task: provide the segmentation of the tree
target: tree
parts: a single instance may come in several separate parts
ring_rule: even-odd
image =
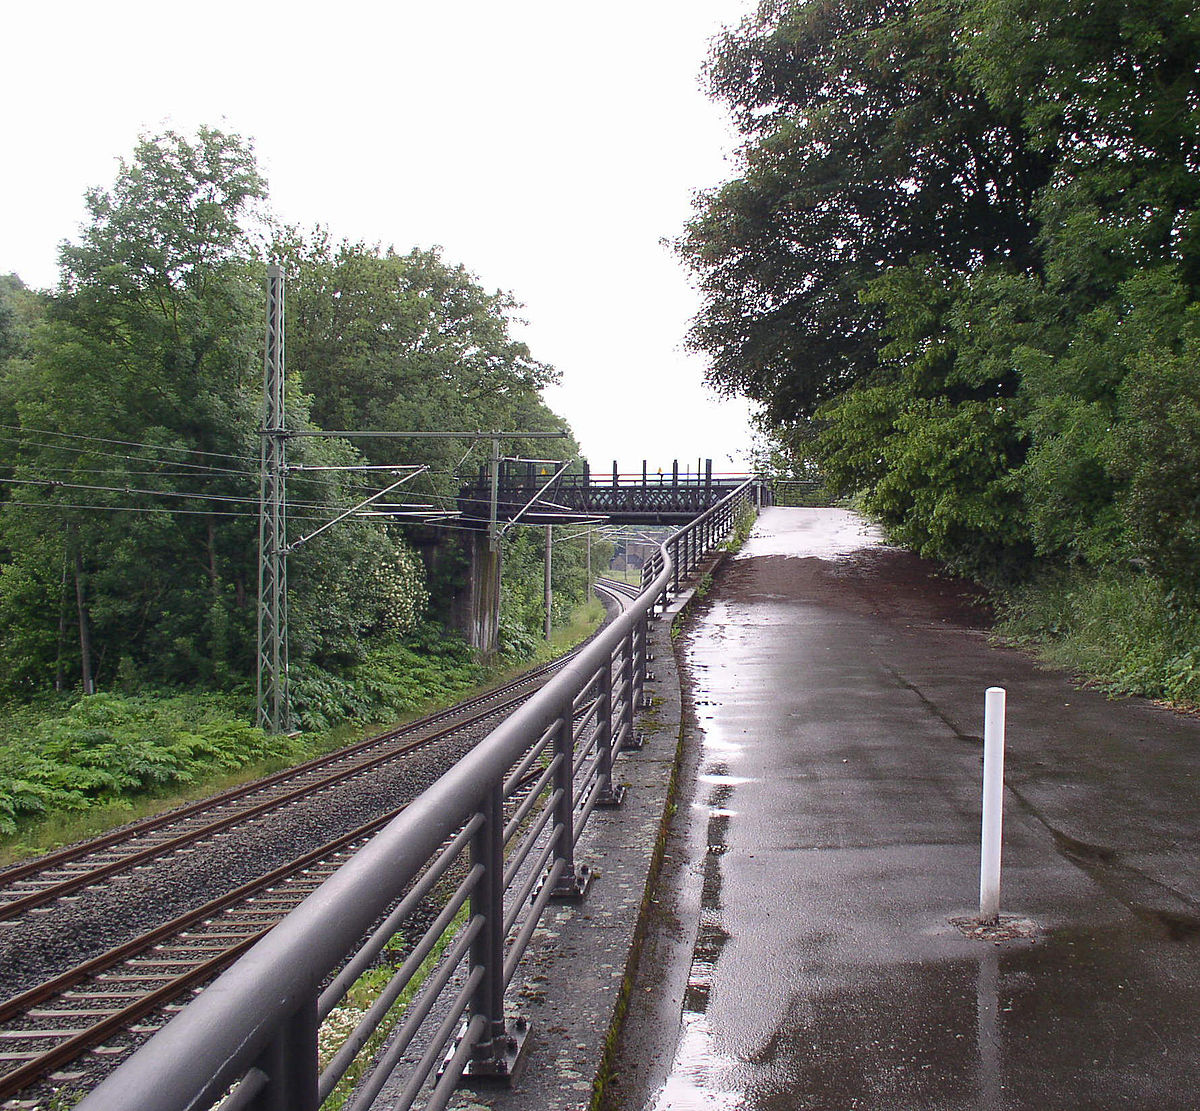
[[[113,189],[87,193],[88,221],[79,242],[62,245],[62,279],[47,322],[36,334],[30,371],[6,382],[9,402],[30,434],[8,457],[23,485],[20,510],[11,505],[2,526],[15,561],[41,560],[46,543],[56,545],[72,579],[82,670],[113,675],[120,665],[182,680],[245,671],[245,630],[253,622],[255,425],[259,402],[254,356],[260,344],[261,296],[251,238],[243,222],[266,192],[248,144],[237,136],[202,128],[193,141],[173,132],[140,140],[130,161],[122,161]],[[46,618],[58,622],[60,590],[45,598]],[[46,538],[31,552],[16,540],[32,532]]]
[[[335,247],[320,229],[307,240],[293,229],[279,237],[272,251],[286,267],[289,303],[289,363],[312,399],[312,418],[324,428],[393,431],[484,431],[508,429],[548,430],[565,424],[546,409],[538,392],[558,377],[552,368],[533,359],[527,346],[510,335],[519,305],[506,292],[487,293],[464,267],[445,263],[437,249],[401,253],[344,241]],[[457,494],[456,465],[466,456],[483,461],[469,441],[450,440],[362,441],[360,447],[375,462],[427,462],[436,473],[434,490],[444,498]]]
[[[44,317],[49,298],[43,293],[29,289],[17,274],[0,275],[0,369],[11,359],[28,358],[32,352],[31,342],[33,329]]]
[[[1013,367],[1014,352],[1046,334],[1046,304],[1036,282],[995,266],[964,277],[921,258],[910,266],[894,268],[871,285],[863,298],[882,305],[886,313],[879,368],[866,382],[820,410],[823,427],[817,446],[823,469],[835,489],[862,492],[866,508],[889,529],[894,538],[926,556],[947,561],[976,574],[995,576],[1026,560],[1030,549],[1025,509],[1014,473],[1024,460],[1027,446],[1021,418],[1025,408]]]
[[[306,237],[293,229],[279,236],[271,250],[284,264],[288,282],[289,365],[310,398],[313,419],[325,429],[437,432],[460,431],[559,431],[566,423],[546,407],[539,391],[558,377],[554,369],[534,359],[526,345],[511,335],[519,306],[508,293],[485,291],[463,266],[446,263],[437,249],[398,252],[346,241],[335,246],[323,230]],[[459,438],[355,440],[365,458],[376,464],[426,464],[431,470],[405,490],[409,498],[455,509],[459,489],[489,457],[489,442]],[[512,599],[535,597],[541,608],[541,565],[533,566],[530,542],[513,540],[505,548],[505,610],[514,621],[524,621],[529,607]],[[550,442],[514,437],[503,442],[505,455],[543,459],[548,451],[565,461],[578,458],[578,447],[572,438]],[[455,565],[442,542],[441,567]]]
[[[1110,296],[1132,269],[1173,261],[1191,290],[1200,286],[1200,126],[1200,79],[1195,62],[1200,51],[1200,29],[1191,0],[1133,0],[1117,5],[1075,0],[976,0],[963,5],[961,37],[963,66],[997,111],[1019,112],[1029,146],[1047,156],[1054,171],[1037,199],[1035,214],[1047,258],[1047,277],[1060,297],[1071,296],[1074,306],[1086,311],[1096,298]]]
[[[1120,565],[1134,556],[1181,592],[1194,589],[1185,568],[1197,507],[1178,493],[1181,472],[1160,454],[1136,457],[1130,444],[1161,441],[1149,423],[1156,404],[1183,446],[1191,442],[1191,390],[1182,375],[1200,268],[1200,76],[1200,29],[1186,0],[1105,5],[1079,0],[777,0],[721,41],[710,68],[713,92],[731,105],[745,137],[742,176],[704,199],[681,244],[706,293],[692,340],[712,355],[714,382],[765,402],[768,422],[785,432],[818,418],[817,462],[838,489],[859,494],[896,537],[925,553],[986,576],[1017,573],[1036,555],[1059,563]]]
[[[677,246],[699,280],[704,303],[690,334],[691,345],[711,358],[710,384],[761,401],[772,424],[811,416],[817,407],[870,375],[875,369],[882,313],[858,294],[889,266],[905,265],[917,253],[953,269],[970,269],[998,259],[1016,271],[1039,267],[1029,216],[1032,200],[1046,178],[1046,161],[1023,143],[1019,111],[995,108],[961,73],[956,60],[954,6],[917,0],[775,0],[719,41],[707,68],[711,93],[729,107],[745,139],[740,154],[742,172],[735,180],[698,198],[697,212]]]
[[[0,616],[10,628],[0,655],[0,690],[26,693],[49,686],[159,683],[244,686],[254,668],[264,277],[259,231],[266,190],[248,141],[202,127],[193,137],[170,132],[141,139],[110,187],[87,193],[89,219],[78,240],[61,247],[62,280],[51,298],[33,294],[14,278],[0,279],[0,422],[20,429],[0,441]],[[314,419],[352,429],[548,429],[562,426],[537,393],[553,374],[510,334],[517,305],[504,293],[487,294],[463,268],[444,264],[437,251],[387,252],[284,232],[274,248],[290,271],[288,427],[314,431]],[[353,670],[377,650],[385,653],[421,619],[427,600],[423,571],[399,526],[381,517],[356,517],[310,539],[309,534],[380,486],[364,462],[433,462],[435,471],[417,497],[454,500],[460,469],[473,471],[470,443],[355,444],[333,437],[298,437],[290,446],[289,586],[293,660],[311,721],[344,711],[357,697]]]

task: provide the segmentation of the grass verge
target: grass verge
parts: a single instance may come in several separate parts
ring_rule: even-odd
[[[1003,639],[1031,649],[1045,662],[1072,672],[1092,686],[1115,696],[1138,695],[1167,701],[1185,710],[1200,707],[1200,614],[1184,608],[1151,577],[1139,573],[1093,572],[1074,569],[1043,576],[1034,582],[1000,593],[996,598],[998,617],[996,632]]]
[[[471,697],[567,651],[593,633],[604,617],[603,604],[594,599],[574,610],[567,624],[555,630],[551,641],[538,644],[533,660],[503,660],[489,667],[447,652],[448,663],[439,670],[436,659],[426,652],[419,673],[408,686],[405,711],[384,717],[373,715],[307,731],[297,737],[270,737],[248,724],[246,699],[231,695],[166,692],[131,695],[110,693],[52,701],[0,711],[0,867],[100,834],[121,825],[174,808],[347,745]],[[399,669],[380,674],[384,661],[374,661],[373,681],[377,687],[405,688],[405,676]]]

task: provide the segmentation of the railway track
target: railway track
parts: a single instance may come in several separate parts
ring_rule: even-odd
[[[198,990],[263,936],[403,808],[402,804],[272,870],[154,926],[0,1002],[0,1100],[13,1107],[45,1105],[11,1099],[50,1076],[52,1083],[86,1088],[135,1044],[168,1018],[182,997]],[[46,911],[56,902],[177,853],[191,851],[250,822],[410,756],[466,729],[507,713],[541,687],[570,657],[564,657],[478,698],[288,770],[0,873],[0,920],[13,929],[24,915]],[[604,579],[596,585],[624,608],[638,590],[626,584]]]
[[[627,605],[629,601],[638,597],[642,589],[640,585],[606,577],[601,577],[596,580],[595,588],[615,597],[622,606]]]
[[[515,681],[466,702],[349,747],[161,815],[154,816],[86,842],[62,849],[0,872],[0,921],[10,919],[185,847],[189,847],[265,813],[285,807],[437,741],[466,726],[508,712],[535,691],[564,664],[562,659],[537,669]]]

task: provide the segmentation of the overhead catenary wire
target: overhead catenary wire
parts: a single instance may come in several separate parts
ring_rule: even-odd
[[[180,516],[198,516],[257,521],[257,512],[246,510],[187,509],[182,507],[102,505],[93,503],[31,502],[15,499],[6,499],[0,503],[0,508],[11,505],[30,509],[56,512],[66,510],[106,513],[153,514]],[[319,522],[326,520],[325,516],[298,513],[290,515],[292,520]],[[361,515],[394,518],[403,514],[401,513],[382,513]],[[464,526],[464,531],[477,531],[468,529]],[[443,517],[437,513],[439,521]]]
[[[0,430],[17,432],[29,435],[34,435],[128,447],[159,452],[172,452],[227,459],[254,464],[255,458],[249,454],[234,454],[190,447],[181,447],[165,444],[150,444],[142,442],[90,436],[80,433],[70,433],[53,430],[37,429],[0,423]]]
[[[52,479],[18,478],[0,477],[0,483],[15,486],[37,486],[50,489],[62,489],[83,490],[93,492],[176,498],[183,500],[213,501],[230,504],[258,505],[258,497],[207,493],[192,491],[179,491],[157,490],[128,486],[104,486],[93,484],[70,483]],[[302,509],[340,513],[355,507],[343,504],[300,501],[290,504]],[[29,503],[10,500],[0,504],[51,505],[61,503]]]
[[[449,508],[404,505],[369,513],[374,519],[408,517],[437,519],[442,527],[473,533],[488,524],[486,519],[457,511],[457,495],[439,493],[431,487],[433,476],[450,477],[454,472],[398,464],[382,465],[378,469],[395,473],[405,470],[416,471],[409,478],[423,476],[430,490],[421,492],[425,497]],[[248,493],[244,496],[196,491],[158,490],[141,486],[66,482],[56,478],[20,477],[0,477],[0,483],[15,487],[32,486],[48,489],[89,491],[93,493],[212,502],[228,506],[240,505],[257,506],[258,498]],[[233,518],[257,518],[255,510],[185,509],[181,507],[134,506],[77,502],[38,502],[9,498],[0,504],[30,509],[146,513]],[[213,467],[213,475],[205,472],[209,469],[197,465],[197,470],[184,472],[131,472],[116,468],[109,471],[90,471],[86,473],[137,474],[141,477],[227,477],[232,474],[257,479],[258,471],[236,471]],[[352,514],[355,506],[332,502],[295,501],[291,504],[299,513],[295,520],[322,521],[317,513]],[[128,461],[138,458],[114,453],[96,452],[103,455]],[[79,474],[81,470],[61,468],[68,473]],[[170,466],[188,466],[178,461],[170,461]],[[577,517],[571,517],[571,523],[585,523]],[[66,448],[79,453],[91,449]],[[112,442],[96,437],[91,439],[98,442]]]
[[[203,500],[233,503],[257,503],[257,498],[221,494],[156,490],[130,486],[105,486],[93,484],[71,483],[55,479],[17,478],[0,477],[0,483],[21,486],[36,486],[55,489],[85,490],[94,492],[132,494],[161,497],[172,497],[190,500]]]
[[[30,502],[17,499],[4,499],[0,504],[0,508],[11,506],[53,512],[68,510],[85,512],[180,516],[213,517],[235,520],[256,521],[259,513],[252,510],[192,509],[180,507],[103,505],[92,503]],[[468,534],[477,534],[486,530],[488,519],[450,511],[436,511],[430,515],[418,514],[417,520],[436,522],[441,529]],[[359,513],[354,516],[390,520],[403,524],[396,519],[409,514],[393,512]],[[321,522],[328,519],[324,516],[314,515],[310,513],[295,513],[288,515],[294,521]],[[527,525],[517,524],[518,528],[544,528],[542,523]]]
[[[212,479],[257,481],[258,476],[256,472],[227,470],[153,470],[139,471],[116,466],[98,467],[58,467],[38,465],[37,470],[40,475],[60,474],[75,475],[123,475],[142,477]],[[22,461],[14,466],[25,467],[31,465]]]
[[[0,442],[21,444],[25,446],[99,457],[119,459],[129,462],[144,463],[153,463],[159,461],[149,458],[122,453],[104,451],[88,447],[72,447],[67,445],[43,443],[33,439],[0,436]],[[249,469],[215,467],[211,464],[189,463],[182,459],[160,460],[164,465],[183,468],[202,474],[222,474],[255,475],[258,471]],[[254,463],[248,457],[246,463]]]

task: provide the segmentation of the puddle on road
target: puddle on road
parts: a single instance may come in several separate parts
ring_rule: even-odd
[[[716,773],[710,774],[704,773],[697,777],[699,782],[710,784],[718,788],[730,788],[747,783],[752,782],[752,778],[732,775],[725,773]],[[719,792],[713,791],[714,796]]]
[[[760,515],[760,522],[735,559],[747,559],[766,556],[830,559],[845,557],[857,551],[885,543],[882,532],[851,511],[834,509],[778,510],[766,509]]]
[[[675,1064],[654,1105],[654,1111],[703,1111],[709,1109],[720,1111],[737,1107],[743,1098],[739,1092],[722,1090],[719,1077],[736,1062],[723,1058],[713,1052],[711,1035],[704,1015],[685,1011]]]
[[[745,1096],[728,1078],[741,1064],[735,1057],[722,1054],[709,1021],[709,1007],[721,954],[732,936],[726,931],[722,903],[722,863],[728,847],[729,827],[738,810],[730,805],[737,787],[753,781],[748,777],[731,773],[730,767],[744,753],[745,745],[724,736],[715,718],[722,708],[721,700],[714,698],[695,703],[703,738],[697,797],[692,803],[699,825],[694,843],[697,853],[703,853],[699,922],[682,1003],[681,1028],[672,1066],[661,1090],[649,1107],[654,1111],[722,1111],[740,1106]],[[707,656],[699,644],[692,644],[693,673],[726,667],[716,638],[709,640]]]
[[[708,811],[699,924],[682,1005],[680,1037],[670,1073],[653,1106],[654,1111],[695,1111],[732,1108],[741,1102],[741,1093],[729,1087],[725,1077],[739,1062],[718,1052],[707,1015],[719,958],[730,937],[723,924],[721,895],[722,885],[721,860],[726,851],[730,818],[736,813],[726,807],[737,784],[749,781],[743,777],[729,776],[720,763],[698,779],[712,786],[706,804],[693,804]]]

